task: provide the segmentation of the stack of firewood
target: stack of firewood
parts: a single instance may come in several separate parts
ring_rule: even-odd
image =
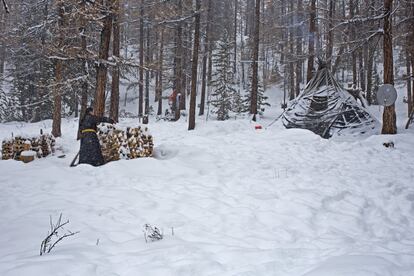
[[[141,127],[133,128],[128,127],[126,130],[116,128],[112,125],[102,124],[98,128],[98,134],[105,162],[113,161],[121,159],[133,159],[143,157],[151,157],[153,152],[153,140],[146,127],[143,130]]]
[[[41,134],[40,136],[28,138],[20,136],[16,136],[16,137],[10,140],[4,140],[2,143],[2,159],[5,160],[11,159],[20,160],[20,155],[22,151],[33,151],[36,153],[36,157],[39,158],[45,157],[49,155],[54,152],[55,144],[55,139],[52,135],[46,134]]]
[[[3,140],[2,143],[2,159],[5,160],[12,159],[14,157],[13,154],[13,140]]]

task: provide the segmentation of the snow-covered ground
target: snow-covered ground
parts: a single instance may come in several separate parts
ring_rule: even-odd
[[[187,122],[151,122],[149,127],[155,139],[155,158],[113,162],[98,168],[82,165],[70,169],[69,164],[80,146],[75,139],[77,123],[74,119],[63,120],[63,137],[56,142],[67,158],[61,159],[54,156],[26,164],[14,161],[0,161],[0,276],[58,276],[62,275],[85,276],[188,275],[230,275],[367,276],[414,275],[414,125],[407,131],[403,130],[406,114],[405,106],[398,104],[400,134],[392,136],[374,136],[362,138],[325,140],[305,130],[286,130],[278,123],[266,129],[254,130],[255,125],[247,120],[231,120],[223,122],[198,120],[196,131],[187,132]],[[71,222],[65,229],[81,232],[59,243],[50,254],[39,256],[40,244],[49,231],[49,216],[56,220],[60,213]],[[42,128],[47,131],[51,129],[51,120],[35,124],[6,123],[0,125],[0,140],[18,133],[36,134]],[[164,230],[164,240],[146,243],[142,231],[146,222]],[[260,123],[266,127],[280,111],[276,98],[272,96],[274,106]],[[136,125],[135,119],[124,119],[120,125]],[[395,148],[385,148],[382,144],[393,140]],[[375,106],[372,111],[381,111]]]

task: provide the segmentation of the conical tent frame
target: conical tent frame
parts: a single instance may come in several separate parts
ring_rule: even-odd
[[[361,106],[357,102],[352,95],[342,88],[340,84],[335,79],[330,71],[323,65],[320,66],[316,74],[297,98],[291,102],[289,107],[283,115],[283,123],[286,128],[300,128],[310,130],[324,138],[329,138],[335,134],[341,134],[347,132],[358,133],[364,133],[377,127],[379,122],[372,116]]]

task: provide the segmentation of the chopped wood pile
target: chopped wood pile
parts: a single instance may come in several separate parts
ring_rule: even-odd
[[[102,152],[105,162],[114,161],[122,159],[134,159],[144,157],[151,157],[153,153],[153,137],[149,132],[147,127],[142,128],[141,126],[134,128],[129,127],[124,130],[117,128],[110,124],[102,124],[98,126],[98,136],[100,141]]]
[[[48,134],[42,134],[37,137],[28,138],[20,136],[17,136],[11,139],[2,141],[2,160],[7,160],[12,159],[17,160],[21,160],[21,153],[24,151],[31,151],[35,152],[35,156],[38,158],[46,157],[55,151],[55,139],[52,135]]]

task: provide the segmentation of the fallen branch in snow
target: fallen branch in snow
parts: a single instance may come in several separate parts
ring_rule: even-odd
[[[79,231],[77,232],[72,232],[68,230],[65,234],[59,236],[59,231],[64,229],[63,227],[69,223],[69,220],[65,221],[67,222],[62,223],[62,213],[61,213],[58,220],[56,224],[54,226],[53,224],[51,216],[50,217],[50,228],[51,228],[50,232],[46,238],[42,241],[40,249],[40,256],[41,256],[46,253],[50,253],[53,248],[61,241],[65,238],[72,236],[79,233]],[[55,236],[56,240],[54,242],[52,241]]]

